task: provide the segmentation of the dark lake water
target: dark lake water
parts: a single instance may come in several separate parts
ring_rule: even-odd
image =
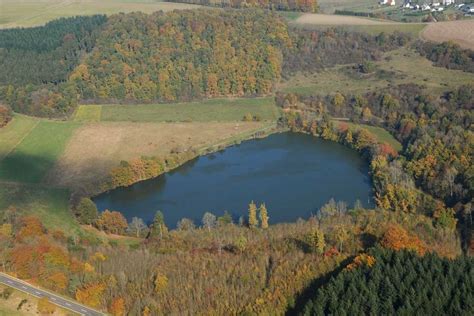
[[[358,199],[366,206],[372,206],[372,192],[367,163],[356,152],[336,143],[322,140],[308,135],[291,133],[273,134],[267,138],[247,141],[219,152],[197,158],[157,178],[138,183],[128,188],[121,188],[99,195],[94,199],[100,211],[107,209],[121,211],[129,221],[136,216],[149,223],[158,209],[164,213],[167,225],[172,228],[176,227],[177,221],[184,217],[192,218],[198,226],[205,211],[210,211],[219,217],[226,209],[236,219],[242,215],[246,215],[249,202],[253,199],[256,203],[265,202],[270,216],[270,223],[291,222],[301,217],[307,218],[332,198],[346,202],[351,206]]]

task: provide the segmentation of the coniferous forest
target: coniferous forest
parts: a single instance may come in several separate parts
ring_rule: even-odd
[[[393,315],[398,314],[411,315],[415,314],[432,315],[471,315],[474,311],[474,262],[472,258],[462,257],[452,260],[443,259],[433,254],[429,254],[422,257],[408,251],[395,251],[378,248],[373,250],[367,254],[357,256],[352,264],[325,285],[317,290],[305,306],[302,315],[340,315],[344,314],[353,315],[363,314],[378,315]]]

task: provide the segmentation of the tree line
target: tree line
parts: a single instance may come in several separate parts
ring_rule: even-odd
[[[236,8],[240,9],[251,8],[258,8],[274,10],[289,11],[294,11],[309,12],[313,13],[318,11],[318,0],[168,0],[172,2],[194,4],[209,6],[228,8]]]

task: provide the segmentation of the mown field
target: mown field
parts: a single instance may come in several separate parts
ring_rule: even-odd
[[[263,121],[275,121],[279,116],[279,110],[274,104],[273,97],[267,98],[222,99],[205,100],[197,102],[166,104],[128,105],[81,105],[74,116],[75,121],[97,122],[101,121],[122,122],[120,121],[135,122],[211,122],[234,121],[242,121],[243,117],[248,113],[258,117]]]
[[[39,1],[27,0],[1,0],[0,5],[0,28],[6,28],[23,26],[27,27],[45,24],[47,22],[60,17],[67,17],[79,15],[108,14],[112,14],[121,12],[125,13],[139,11],[147,13],[151,13],[160,10],[165,11],[169,11],[177,9],[184,9],[197,8],[200,6],[187,4],[166,2],[158,0],[43,0]]]
[[[386,53],[381,60],[374,63],[376,67],[375,73],[369,74],[360,74],[354,69],[354,65],[345,65],[328,68],[319,72],[311,74],[298,74],[281,83],[279,88],[286,92],[292,92],[309,95],[310,94],[333,94],[337,92],[363,93],[375,89],[380,89],[391,85],[395,85],[407,83],[415,83],[426,86],[428,90],[436,93],[455,88],[460,85],[469,83],[474,81],[474,74],[456,70],[449,70],[445,68],[433,66],[431,62],[414,51],[404,48]]]

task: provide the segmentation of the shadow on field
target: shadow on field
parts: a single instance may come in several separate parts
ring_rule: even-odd
[[[349,257],[340,263],[340,264],[337,268],[323,276],[320,277],[313,280],[308,287],[301,292],[301,294],[296,297],[295,301],[294,306],[290,306],[287,310],[285,314],[287,316],[299,315],[303,314],[305,306],[308,300],[312,299],[319,288],[328,282],[332,278],[338,275],[353,259],[353,257]]]
[[[28,183],[40,183],[49,170],[53,167],[55,160],[46,158],[41,156],[28,155],[20,152],[13,152],[0,161],[0,181]]]

